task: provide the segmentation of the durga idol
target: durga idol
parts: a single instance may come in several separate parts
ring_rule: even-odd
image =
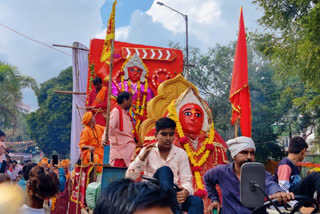
[[[214,125],[211,111],[206,102],[190,87],[168,106],[168,116],[176,122],[178,138],[174,142],[175,145],[183,149],[187,152],[190,164],[193,174],[193,185],[196,195],[204,199],[204,206],[206,207],[210,204],[210,200],[206,197],[207,193],[204,187],[204,183],[202,177],[204,176],[205,172],[219,164],[226,164],[227,160],[226,153],[227,147],[223,139],[214,128]]]
[[[137,131],[140,124],[146,117],[147,113],[146,109],[147,103],[154,95],[151,89],[148,85],[148,69],[136,53],[127,59],[123,64],[121,68],[120,77],[120,82],[112,85],[112,95],[117,96],[121,91],[126,91],[132,94],[133,104],[129,111],[130,115],[133,117]]]

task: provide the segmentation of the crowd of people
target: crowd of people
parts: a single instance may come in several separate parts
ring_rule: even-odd
[[[202,198],[193,195],[192,176],[187,154],[184,150],[173,145],[176,123],[169,118],[165,117],[157,120],[155,136],[157,143],[144,147],[132,162],[130,162],[124,179],[114,182],[103,192],[96,205],[94,214],[111,213],[149,214],[153,213],[166,214],[187,212],[192,214],[199,214],[204,213],[204,208]],[[63,196],[68,188],[67,181],[70,177],[69,164],[68,160],[63,160],[54,166],[47,158],[42,158],[40,162],[36,164],[29,161],[23,164],[19,164],[15,161],[10,162],[6,156],[2,161],[1,168],[5,167],[5,171],[0,174],[0,183],[13,183],[25,191],[25,199],[16,213],[45,213],[45,206],[48,206],[52,214],[62,201],[59,195]],[[233,161],[228,164],[218,166],[206,172],[204,177],[206,190],[212,202],[207,211],[209,214],[215,209],[220,213],[252,213],[251,209],[243,206],[240,201],[239,187],[240,183],[240,168],[244,163],[255,161],[255,145],[252,139],[247,137],[238,137],[228,141],[227,144]],[[289,155],[280,162],[274,177],[266,171],[266,192],[271,199],[277,199],[281,202],[286,202],[294,199],[296,193],[313,197],[319,200],[318,192],[320,192],[320,180],[319,173],[313,173],[301,180],[300,171],[297,163],[303,160],[308,146],[302,137],[295,137],[290,140]],[[142,172],[151,181],[135,182]],[[67,211],[69,195],[63,199],[64,204],[61,208]],[[5,145],[3,142],[0,147],[0,156],[5,155]],[[222,199],[219,195],[215,185],[220,186]],[[2,134],[2,142],[6,136]],[[124,160],[122,164],[126,164]]]
[[[5,146],[6,134],[0,130],[0,191],[9,190],[20,194],[15,194],[11,199],[9,194],[5,201],[1,200],[5,197],[0,198],[0,207],[5,207],[5,205],[1,203],[6,202],[17,201],[21,201],[21,203],[16,203],[16,207],[9,206],[2,209],[8,211],[4,213],[29,214],[60,213],[59,209],[63,209],[63,213],[67,213],[66,209],[70,196],[65,197],[63,202],[61,196],[70,189],[71,172],[69,171],[70,161],[66,159],[59,161],[57,165],[44,156],[38,163],[34,163],[29,160],[21,162],[14,160],[12,160],[8,154],[8,147]],[[2,196],[4,196],[5,192],[1,192]],[[64,204],[62,208],[60,204]]]
[[[19,182],[22,177],[22,170],[24,163],[23,163],[17,164],[19,163],[15,160],[12,160],[11,157],[10,157],[7,149],[8,149],[5,144],[6,139],[6,135],[1,129],[0,131],[0,173],[4,173],[5,174],[9,177],[11,181],[15,182]]]
[[[109,189],[103,193],[95,211],[96,214],[105,213],[101,210],[115,210],[114,205],[123,207],[127,212],[122,211],[119,213],[145,213],[139,207],[139,203],[134,201],[129,201],[134,197],[130,191],[131,188],[135,188],[133,181],[139,179],[141,174],[154,178],[162,193],[158,195],[164,194],[173,200],[163,207],[170,207],[170,212],[163,209],[163,213],[181,213],[185,211],[199,214],[204,213],[204,207],[202,199],[194,195],[191,169],[189,163],[188,155],[186,151],[173,145],[175,135],[176,123],[172,119],[165,117],[158,120],[155,125],[155,134],[156,143],[145,146],[132,162],[132,159],[135,148],[132,121],[127,111],[132,103],[132,95],[127,92],[121,92],[118,96],[117,102],[118,106],[111,112],[109,132],[109,141],[106,141],[105,134],[99,135],[95,128],[91,128],[92,132],[96,131],[98,139],[94,139],[98,147],[102,145],[100,142],[110,145],[110,165],[117,167],[128,167],[126,174],[127,180],[120,181],[111,185]],[[204,176],[205,186],[208,193],[208,197],[212,202],[206,211],[211,214],[215,208],[220,213],[251,213],[252,209],[243,206],[240,201],[240,170],[242,165],[247,162],[251,162],[255,161],[255,145],[252,139],[247,137],[238,137],[228,141],[227,144],[232,156],[233,162],[215,167],[207,171]],[[266,192],[271,199],[278,199],[279,202],[286,202],[294,199],[294,193],[299,194],[303,194],[304,192],[294,191],[288,187],[299,184],[300,189],[305,189],[306,184],[312,194],[320,190],[316,184],[310,185],[313,181],[320,181],[318,177],[319,173],[314,173],[302,181],[294,177],[300,174],[299,168],[296,163],[303,160],[306,152],[307,146],[306,142],[300,137],[295,137],[290,141],[289,152],[289,156],[281,161],[274,177],[268,172],[265,173],[266,179]],[[154,206],[145,206],[146,213],[155,208],[164,208],[155,202]],[[121,198],[129,203],[137,203],[131,206],[120,206],[119,198]],[[89,114],[89,117],[94,124],[93,116],[86,112],[85,119]],[[216,188],[217,184],[221,190],[221,197]],[[119,197],[122,187],[125,194]],[[128,211],[129,207],[137,212]],[[117,186],[120,192],[114,191]],[[90,141],[86,141],[88,145],[91,145]],[[93,148],[92,152],[96,152]]]
[[[102,79],[96,78],[93,82],[95,87],[90,93],[87,111],[83,116],[82,121],[84,128],[81,134],[79,145],[82,153],[78,161],[85,165],[91,162],[96,164],[97,181],[101,182],[105,144],[110,146],[109,163],[112,167],[126,167],[127,171],[123,179],[113,182],[102,192],[94,210],[94,214],[110,213],[115,214],[179,214],[185,212],[190,214],[215,213],[229,214],[236,213],[251,213],[253,209],[243,206],[240,200],[240,176],[241,166],[245,163],[255,161],[255,143],[251,138],[243,136],[228,140],[226,144],[231,154],[232,161],[217,162],[218,153],[215,154],[215,165],[211,164],[214,156],[207,160],[203,168],[189,160],[194,157],[183,148],[174,144],[177,132],[183,132],[186,137],[178,136],[182,139],[190,137],[192,146],[197,148],[197,142],[202,142],[204,148],[208,149],[209,154],[213,145],[205,139],[214,139],[214,127],[210,123],[210,111],[205,108],[205,103],[197,95],[191,104],[181,99],[173,106],[179,114],[182,123],[177,123],[172,114],[161,118],[156,121],[154,131],[154,142],[145,145],[138,153],[135,146],[138,140],[135,121],[129,111],[133,104],[133,94],[126,91],[120,92],[117,97],[117,102],[110,114],[109,127],[105,129],[104,110],[107,105],[106,88],[102,86]],[[73,183],[69,160],[59,160],[56,164],[44,157],[37,164],[29,161],[19,163],[10,159],[5,143],[6,139],[5,133],[0,130],[0,188],[9,183],[18,187],[25,193],[25,197],[16,210],[18,214],[44,214],[46,207],[48,213],[56,214],[67,213]],[[294,199],[296,195],[305,195],[320,201],[320,174],[315,172],[302,179],[298,165],[305,157],[308,145],[302,137],[293,137],[290,141],[288,157],[281,160],[273,177],[269,172],[265,172],[266,194],[272,199],[276,199],[282,204]],[[202,195],[196,194],[195,188],[202,185],[202,179],[204,183]],[[223,144],[220,149],[220,157],[224,157]],[[211,127],[209,136],[205,135],[207,127]],[[200,181],[195,178],[196,171],[200,177]],[[138,181],[142,178],[148,181]],[[195,93],[189,90],[190,94]],[[203,135],[203,139],[198,138]]]

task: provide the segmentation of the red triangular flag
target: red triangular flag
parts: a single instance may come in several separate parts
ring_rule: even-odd
[[[241,132],[243,136],[251,137],[251,108],[250,95],[248,81],[248,71],[247,54],[246,41],[245,28],[243,18],[242,7],[240,13],[240,18],[238,40],[235,55],[231,85],[229,97],[232,107],[232,111],[231,124],[234,125],[237,120],[240,119],[240,126]]]

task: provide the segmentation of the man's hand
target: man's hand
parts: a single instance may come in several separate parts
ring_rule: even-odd
[[[189,195],[189,194],[188,190],[187,190],[182,187],[178,187],[183,190],[177,192],[177,202],[180,203],[184,203],[186,199]]]
[[[213,214],[213,209],[217,209],[217,213],[219,214],[220,210],[220,203],[217,201],[212,202],[208,207],[208,210],[206,211],[210,214]]]
[[[53,168],[53,160],[51,160],[49,166],[51,168]]]
[[[103,146],[110,145],[110,142],[109,142],[105,140],[102,141]]]
[[[58,160],[58,164],[53,165],[59,169],[60,168],[62,168],[60,160]]]
[[[93,146],[86,146],[82,147],[85,149],[89,149],[90,152],[94,152],[95,151],[95,147]]]
[[[90,152],[94,152],[95,151],[95,147],[93,146],[89,146],[89,148]]]
[[[274,194],[269,196],[271,200],[273,199],[277,199],[279,203],[283,202],[285,203],[289,201],[294,199],[294,193],[290,192],[291,193],[282,192],[278,192]]]
[[[146,146],[144,151],[140,156],[139,154],[139,158],[141,161],[145,161],[145,160],[148,156],[150,153],[152,149],[152,148],[156,147],[155,144],[151,144],[147,146]]]

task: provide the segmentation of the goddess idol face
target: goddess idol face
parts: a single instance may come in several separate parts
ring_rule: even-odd
[[[183,129],[185,135],[199,135],[202,129],[203,124],[204,120],[204,113],[202,108],[198,105],[194,103],[188,103],[181,107],[179,114],[179,119]]]
[[[128,67],[128,71],[129,79],[133,82],[135,83],[136,82],[140,80],[143,70],[144,69],[139,68],[141,67],[135,66],[130,66],[132,67]]]

